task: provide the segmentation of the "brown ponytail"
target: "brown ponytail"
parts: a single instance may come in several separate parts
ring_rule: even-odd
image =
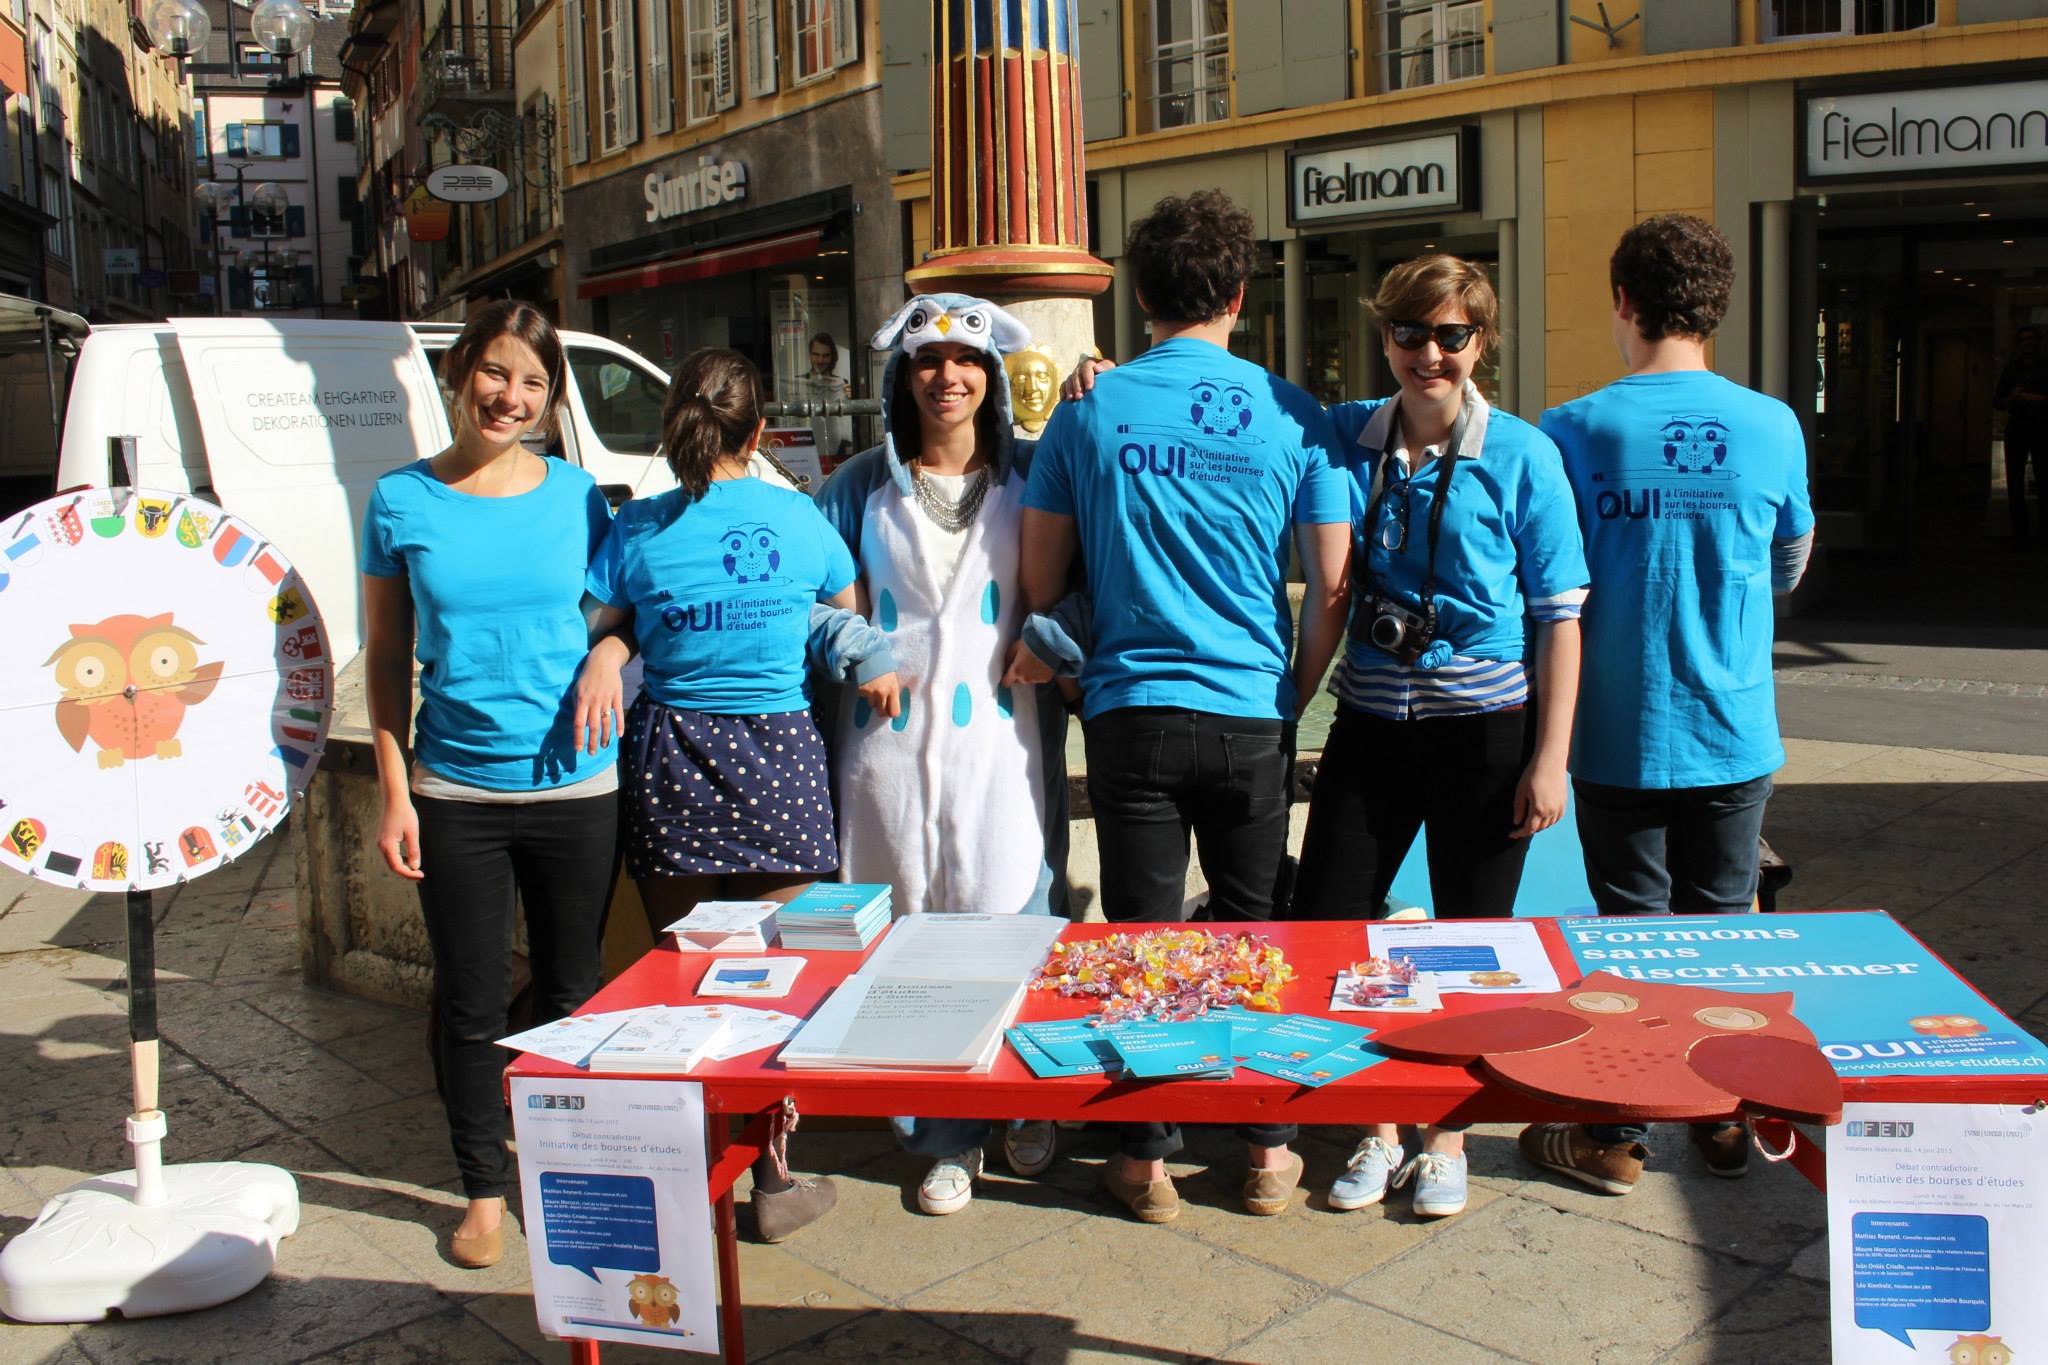
[[[670,468],[688,497],[694,501],[704,495],[720,457],[744,460],[752,453],[748,447],[761,421],[762,387],[757,368],[740,353],[720,347],[695,350],[682,359],[670,384],[662,414],[662,447]]]

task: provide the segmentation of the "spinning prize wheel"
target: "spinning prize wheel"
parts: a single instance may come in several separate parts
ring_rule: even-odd
[[[233,1162],[162,1166],[160,1147],[168,1125],[158,1106],[152,891],[196,879],[242,856],[283,821],[317,766],[328,730],[333,683],[327,640],[313,601],[284,553],[248,523],[192,495],[118,487],[58,496],[0,522],[0,753],[0,864],[67,887],[127,896],[133,1111],[126,1123],[135,1168],[81,1183],[51,1199],[34,1225],[0,1249],[0,1313],[24,1321],[94,1321],[114,1310],[132,1318],[207,1306],[244,1294],[272,1270],[278,1241],[298,1226],[296,1182],[278,1167]]]

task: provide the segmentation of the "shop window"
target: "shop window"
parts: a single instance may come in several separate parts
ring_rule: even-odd
[[[1227,0],[1153,0],[1153,41],[1150,54],[1152,127],[1161,129],[1223,120],[1229,117],[1229,33]]]
[[[792,86],[826,77],[833,70],[858,59],[858,30],[857,7],[853,0],[790,0],[790,21],[793,62]]]
[[[1417,88],[1484,75],[1484,20],[1480,0],[1375,0],[1378,32],[1382,42],[1381,91]]]
[[[734,106],[737,100],[734,60],[732,0],[685,0],[687,116],[691,123],[705,121]]]
[[[666,394],[665,385],[611,353],[593,348],[569,346],[568,361],[591,428],[607,449],[620,454],[655,455],[660,442],[661,413]]]
[[[600,153],[612,153],[638,140],[637,81],[632,0],[596,0],[597,22]]]
[[[776,42],[775,0],[745,0],[746,93],[752,99],[774,94],[777,87],[778,52]]]
[[[1767,0],[1763,9],[1767,41],[1908,31],[1931,26],[1935,20],[1935,0]]]

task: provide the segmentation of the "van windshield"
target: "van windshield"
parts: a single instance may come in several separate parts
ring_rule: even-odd
[[[667,387],[661,381],[610,353],[596,348],[569,346],[568,359],[591,428],[607,449],[621,454],[655,455],[660,439],[660,416]]]

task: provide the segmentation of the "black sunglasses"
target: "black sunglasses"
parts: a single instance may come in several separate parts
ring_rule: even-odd
[[[1432,326],[1427,323],[1395,321],[1388,324],[1389,333],[1395,345],[1405,350],[1419,350],[1433,337],[1441,351],[1446,354],[1457,354],[1467,347],[1480,330],[1475,324],[1440,324]]]

